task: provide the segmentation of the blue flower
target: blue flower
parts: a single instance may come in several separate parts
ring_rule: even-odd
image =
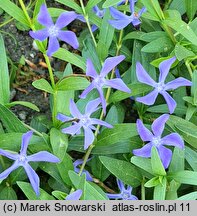
[[[79,189],[75,191],[68,195],[67,196],[65,200],[80,200],[80,196],[81,197],[83,192],[81,192],[83,191]]]
[[[165,125],[165,124],[169,118],[169,114],[163,114],[153,122],[152,126],[151,126],[153,133],[148,130],[144,125],[140,119],[137,120],[137,129],[138,133],[143,141],[145,142],[149,142],[141,148],[139,149],[133,150],[133,154],[137,156],[146,157],[146,158],[151,157],[151,150],[153,146],[155,146],[158,152],[164,168],[166,168],[169,166],[172,156],[172,151],[164,146],[164,145],[171,146],[175,146],[181,149],[185,148],[184,147],[184,142],[178,133],[172,133],[162,138],[161,136],[163,132]]]
[[[132,188],[131,186],[127,186],[127,188],[125,187],[123,182],[121,180],[117,179],[117,184],[119,188],[120,192],[119,194],[112,194],[106,193],[106,195],[107,195],[109,199],[114,199],[129,200],[138,200],[138,198],[134,195],[132,195]]]
[[[78,109],[76,105],[72,99],[70,101],[70,111],[73,118],[60,114],[57,115],[57,119],[63,122],[73,120],[73,125],[69,127],[62,129],[62,132],[68,134],[74,135],[75,134],[80,134],[81,132],[81,128],[83,128],[85,137],[84,144],[84,150],[85,150],[93,143],[94,139],[94,133],[91,131],[96,129],[94,125],[102,125],[109,128],[112,128],[113,126],[101,120],[95,118],[91,118],[90,115],[100,108],[98,106],[100,103],[100,99],[98,98],[94,100],[87,103],[85,110],[85,114],[81,114]]]
[[[27,175],[29,179],[33,189],[38,197],[39,195],[39,177],[29,164],[29,162],[37,162],[42,161],[56,163],[60,162],[60,161],[57,157],[50,153],[46,151],[41,151],[32,155],[27,155],[27,150],[28,144],[31,138],[33,133],[32,131],[28,131],[27,133],[23,134],[22,139],[21,147],[20,152],[19,154],[9,153],[11,152],[1,149],[0,150],[0,155],[2,155],[9,158],[10,159],[15,160],[15,161],[12,166],[7,169],[0,174],[0,180],[3,180],[7,178],[10,173],[16,169],[21,166],[24,168]]]
[[[75,49],[77,49],[79,45],[77,38],[74,32],[70,31],[60,30],[63,28],[73,21],[73,20],[77,18],[77,14],[74,12],[63,12],[58,18],[55,24],[53,22],[52,18],[51,18],[49,13],[45,4],[43,4],[40,9],[40,11],[38,15],[38,22],[44,26],[47,26],[44,29],[36,31],[31,31],[29,32],[31,37],[37,40],[42,41],[43,41],[49,37],[47,55],[50,56],[58,50],[60,46],[58,40],[59,39],[69,44]]]
[[[124,28],[131,23],[135,26],[139,25],[141,23],[140,19],[139,19],[142,14],[146,11],[146,8],[144,7],[137,13],[134,8],[134,7],[136,0],[129,0],[130,2],[130,7],[131,15],[129,16],[123,13],[112,7],[110,7],[110,12],[114,20],[109,20],[109,23],[115,28],[119,30],[123,29]]]

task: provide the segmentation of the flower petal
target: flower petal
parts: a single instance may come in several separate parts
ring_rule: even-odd
[[[5,150],[1,149],[0,150],[0,155],[2,155],[8,158],[13,160],[17,160],[18,156],[18,154],[15,154]]]
[[[84,150],[85,150],[93,143],[95,136],[94,138],[94,134],[90,128],[86,127],[85,129],[84,127],[84,133],[85,137],[84,144]]]
[[[72,22],[73,20],[77,18],[77,14],[75,12],[71,11],[67,12],[65,12],[61,13],[57,20],[55,25],[60,29],[64,28],[66,26]]]
[[[58,50],[60,46],[57,38],[55,37],[49,37],[48,47],[47,54],[49,57],[53,55],[53,53],[54,53]]]
[[[69,44],[70,45],[75,49],[77,49],[79,46],[79,44],[75,33],[71,31],[59,31],[58,38],[63,41]]]
[[[76,105],[76,104],[73,99],[70,99],[70,107],[69,107],[71,115],[76,118],[80,119],[82,115],[81,114],[79,110]]]
[[[133,13],[135,10],[134,6],[135,7],[136,0],[130,0],[130,5],[129,3],[131,13]]]
[[[153,135],[144,125],[140,119],[138,119],[136,123],[138,133],[143,141],[151,141],[153,137]]]
[[[177,133],[172,133],[162,138],[162,142],[164,145],[173,146],[183,149],[184,147],[184,142],[180,135]]]
[[[60,113],[58,113],[56,117],[57,119],[63,122],[69,121],[73,119],[73,118],[67,116]]]
[[[176,61],[176,57],[172,57],[172,58],[166,60],[160,63],[159,68],[160,71],[159,82],[164,82],[168,74],[172,64]]]
[[[115,57],[110,57],[106,59],[103,65],[102,69],[100,73],[101,76],[104,77],[113,69],[121,62],[125,59],[125,56],[124,55],[120,55]]]
[[[80,124],[77,123],[69,127],[62,129],[62,132],[66,134],[71,134],[72,136],[78,132],[81,128]]]
[[[175,89],[182,86],[191,86],[192,84],[192,82],[184,78],[180,77],[176,79],[167,83],[166,85],[165,83],[165,90]]]
[[[112,17],[115,19],[125,20],[128,19],[128,16],[118,10],[113,7],[109,7],[111,8],[109,9]]]
[[[158,152],[163,165],[165,169],[169,166],[172,156],[172,151],[169,149],[161,145],[157,148],[158,150]]]
[[[120,78],[113,78],[115,79],[107,80],[106,79],[105,85],[109,86],[115,89],[117,89],[124,92],[131,93],[131,91],[126,85]]]
[[[22,154],[26,155],[27,148],[30,140],[33,134],[33,131],[28,131],[28,132],[22,135],[22,140],[20,154]]]
[[[44,41],[46,38],[47,40],[47,38],[49,35],[47,29],[41,29],[43,30],[34,31],[30,31],[29,33],[31,37],[35,39],[40,41]]]
[[[96,99],[91,101],[90,100],[86,106],[85,111],[85,113],[89,116],[93,113],[98,110],[98,106],[101,102],[100,98],[98,98]]]
[[[130,195],[130,197],[126,200],[138,200],[138,198],[134,195]]]
[[[1,173],[0,174],[0,180],[3,180],[7,178],[10,173],[19,167],[18,163],[16,162],[14,162],[12,166],[11,166],[7,169]]]
[[[171,115],[173,113],[176,107],[176,102],[166,91],[163,91],[159,93],[162,94],[165,99],[166,102],[168,106],[170,113]]]
[[[118,187],[121,192],[126,189],[125,188],[125,187],[123,182],[119,179],[117,179],[117,183]]]
[[[106,122],[99,119],[91,118],[91,123],[93,124],[102,125],[108,128],[112,128],[114,127],[110,124]]]
[[[105,98],[103,93],[102,88],[97,88],[97,90],[98,90],[101,101],[102,106],[104,114],[105,116],[106,112],[106,108],[107,106]]]
[[[165,126],[166,121],[169,119],[169,115],[168,114],[164,114],[162,115],[154,121],[151,127],[153,132],[155,136],[159,136],[159,138],[162,134]]]
[[[89,59],[87,59],[86,70],[86,75],[91,77],[95,79],[98,75],[91,60]]]
[[[79,189],[74,192],[68,195],[67,196],[65,200],[79,200],[82,195],[83,191]]]
[[[139,61],[138,63],[137,61],[136,66],[136,72],[137,78],[139,82],[144,83],[146,84],[154,87],[156,83],[149,75],[145,70]]]
[[[45,4],[42,4],[40,8],[40,9],[37,20],[38,20],[39,23],[47,27],[51,27],[49,26],[53,25],[53,22],[51,17],[49,13]]]
[[[150,92],[150,93],[145,96],[141,97],[137,97],[136,100],[137,101],[147,105],[153,105],[154,104],[156,99],[158,95],[158,93],[157,89],[154,89],[154,90]]]
[[[92,82],[82,93],[79,97],[83,99],[87,96],[87,94],[95,88],[94,84]]]
[[[46,151],[41,151],[39,152],[29,156],[27,156],[28,161],[42,161],[56,163],[60,162],[59,158],[58,158],[54,155]]]
[[[138,13],[138,17],[140,17],[145,11],[146,13],[147,8],[146,10],[146,7],[143,7]]]
[[[143,148],[133,150],[133,154],[137,156],[144,157],[149,158],[147,157],[151,157],[151,151],[152,145],[149,143],[147,143],[147,144],[142,147]]]
[[[114,27],[116,29],[120,30],[124,28],[128,25],[129,25],[131,21],[129,20],[131,19],[123,19],[121,20],[110,20],[108,21],[110,25]]]
[[[122,197],[122,195],[120,194],[112,194],[106,193],[107,197],[110,199],[121,199]]]
[[[28,163],[23,166],[29,179],[33,189],[35,192],[38,197],[40,193],[39,191],[39,187],[40,181],[38,175],[36,173]]]
[[[141,24],[141,21],[137,18],[133,17],[135,18],[132,17],[132,21],[131,21],[133,25],[133,26],[137,26]]]

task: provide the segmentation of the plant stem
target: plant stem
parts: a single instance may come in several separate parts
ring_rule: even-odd
[[[30,17],[29,16],[24,3],[23,0],[19,0],[19,2],[24,13],[26,17],[28,22],[29,22],[30,27],[32,28],[32,22]]]
[[[93,33],[91,27],[88,17],[88,13],[87,15],[85,8],[83,1],[84,0],[80,0],[80,3],[84,17],[86,21],[88,28],[92,38],[93,42],[95,46],[96,48],[97,46],[97,44]]]
[[[45,53],[44,56],[48,69],[51,82],[52,88],[55,89],[55,83],[52,69],[51,64],[49,58]]]
[[[88,159],[90,155],[93,148],[94,148],[94,144],[91,144],[88,149],[85,155],[82,166],[81,165],[79,175],[81,175],[84,169]],[[119,34],[119,37],[117,45],[116,56],[118,56],[120,52],[120,50],[122,46],[123,29],[122,29]],[[105,96],[106,102],[108,104],[109,97],[111,92],[111,90],[110,86],[107,90],[106,97]],[[98,135],[98,133],[101,126],[99,125],[98,124],[95,132],[95,139]],[[114,68],[113,69],[111,73],[110,79],[113,79],[115,73],[116,67]],[[100,115],[100,119],[101,121],[104,117],[104,112],[103,109]],[[125,5],[129,4],[128,3],[128,0],[126,0]],[[124,15],[126,12],[127,11],[124,11]]]
[[[145,191],[144,182],[144,178],[141,184],[141,200],[145,200]]]

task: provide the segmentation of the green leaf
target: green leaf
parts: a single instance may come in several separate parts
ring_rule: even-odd
[[[177,181],[183,184],[197,185],[197,172],[196,172],[185,170],[186,171],[182,171],[174,173],[169,173],[168,178],[173,179],[176,181]]]
[[[50,140],[54,155],[55,155],[61,160],[63,160],[64,156],[65,156],[68,144],[68,139],[67,135],[64,134],[58,130],[54,128],[53,127],[50,131]]]
[[[2,36],[0,33],[0,103],[4,104],[9,102],[10,98],[10,88],[9,75],[7,62],[6,49],[5,51],[4,41]]]
[[[160,185],[160,180],[158,176],[156,177],[154,177],[145,183],[144,186],[148,188],[154,187],[158,185],[159,183]]]
[[[190,20],[192,20],[194,17],[197,10],[197,1],[195,0],[188,0],[190,1],[186,0],[185,0],[186,12],[189,19]]]
[[[160,180],[161,181],[160,184],[159,183],[156,187],[155,185],[154,191],[154,195],[153,200],[165,200],[166,192],[167,182],[166,177],[161,177]]]
[[[127,86],[131,89],[131,93],[126,93],[121,91],[117,91],[110,96],[109,103],[115,103],[123,100],[132,96],[136,96],[142,94],[144,94],[152,89],[153,88],[145,84],[137,83],[133,83],[135,84],[128,84]]]
[[[12,107],[16,105],[21,105],[29,108],[38,112],[40,111],[38,107],[30,102],[22,101],[13,101],[15,102],[11,102],[7,104],[6,103],[6,107],[10,108],[11,107]]]
[[[54,191],[53,190],[52,195],[59,200],[65,200],[65,199],[68,194],[65,193],[61,191],[56,191],[58,190]]]
[[[197,200],[197,192],[193,192],[189,193],[178,198],[177,200]]]
[[[6,187],[2,190],[1,191],[0,196],[0,200],[17,200],[17,196],[14,190],[10,187]]]
[[[151,14],[155,17],[158,17],[161,21],[164,17],[164,16],[160,6],[158,0],[152,0],[146,1],[148,0],[141,0],[141,1],[143,4],[147,9],[150,13]]]
[[[121,1],[119,0],[106,0],[102,6],[102,8],[108,8],[112,6],[116,5]]]
[[[119,179],[123,181],[124,183],[133,187],[136,187],[140,185],[142,181],[142,177],[138,170],[130,163],[122,160],[119,160],[117,159],[104,156],[100,156],[99,158],[106,168],[114,175]],[[117,168],[118,166],[118,170]]]
[[[185,150],[180,149],[176,147],[175,146],[173,153],[171,162],[169,168],[169,172],[176,172],[184,170],[185,154]],[[177,162],[178,160],[178,164]]]
[[[173,200],[177,199],[178,195],[177,197],[177,190],[179,189],[180,185],[180,183],[175,182],[177,181],[172,180],[168,185],[168,189],[166,193],[166,200]]]
[[[192,85],[191,90],[191,94],[193,97],[197,89],[197,70],[194,70],[192,76]]]
[[[194,171],[196,171],[197,173],[197,159],[196,161],[197,156],[197,152],[193,150],[187,146],[185,146],[185,158]]]
[[[7,108],[4,106],[0,104],[0,119],[8,132],[20,132],[24,133],[28,131],[21,121]]]
[[[197,111],[197,107],[190,104],[189,103],[186,114],[186,118],[185,119],[189,121],[192,117]]]
[[[151,163],[152,169],[154,174],[160,176],[165,176],[166,174],[165,170],[161,161],[160,157],[156,148],[157,147],[152,147],[151,152]]]
[[[173,0],[172,3],[171,3],[169,8],[173,10],[175,10],[179,11],[182,16],[186,11],[185,5],[184,2],[186,0]]]
[[[154,175],[151,164],[151,160],[150,159],[141,157],[133,156],[131,159],[131,163],[132,163],[142,169],[146,171],[152,175]]]
[[[40,195],[41,196],[37,197],[30,183],[22,182],[23,181],[18,181],[17,183],[20,188],[29,200],[54,200],[54,197],[50,195],[45,191],[42,189],[40,189]]]
[[[37,80],[32,83],[32,85],[36,88],[52,94],[54,93],[53,89],[47,80],[46,80],[42,78],[42,79]]]
[[[133,39],[144,40],[142,38],[145,34],[146,36],[146,33],[139,31],[131,31],[133,32],[129,32],[123,39],[123,42],[125,40],[129,40]]]
[[[87,14],[88,12],[88,11],[92,10],[93,7],[102,1],[103,0],[89,0],[87,3],[86,7],[85,7]]]
[[[195,53],[194,53],[183,46],[178,44],[176,44],[175,49],[175,54],[178,60],[180,61],[187,58],[191,56],[195,56]]]
[[[74,2],[76,1],[70,1],[60,0],[56,0],[56,2],[58,2],[73,9],[74,10],[78,13],[82,13],[81,7],[76,3]]]
[[[155,40],[154,40],[143,47],[141,51],[143,52],[150,53],[167,52],[169,52],[174,46],[170,38],[166,36],[167,37],[162,37]]]
[[[84,59],[80,56],[76,54],[74,54],[63,48],[60,48],[58,51],[53,54],[53,56],[59,59],[74,65],[80,68],[84,71],[86,70],[86,64]]]
[[[188,40],[195,45],[197,45],[197,36],[189,25],[180,19],[167,19],[162,22],[167,25],[182,35]]]
[[[12,17],[23,24],[29,27],[30,27],[28,22],[22,10],[15,4],[9,0],[5,0],[7,1],[0,1],[0,8],[1,8]]]
[[[83,90],[88,87],[88,86],[90,83],[86,78],[82,77],[78,77],[70,76],[72,77],[67,77],[59,81],[56,85],[57,90],[60,91],[79,90]]]
[[[104,17],[103,17],[100,31],[98,44],[97,45],[97,52],[99,57],[101,61],[104,61],[108,55],[109,51],[109,49],[111,45],[113,38],[115,29],[110,25],[108,21],[111,17],[109,10],[110,9],[106,9],[106,11]]]

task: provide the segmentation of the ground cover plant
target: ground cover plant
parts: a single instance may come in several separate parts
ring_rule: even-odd
[[[197,0],[91,0],[87,1],[63,0],[50,1],[40,0],[25,1],[21,0],[5,0],[0,2],[1,25],[0,38],[0,199],[61,200],[112,200],[116,199],[127,200],[197,200],[197,71],[196,67],[197,55],[197,20],[196,16]],[[45,72],[38,75],[38,67],[22,55],[19,62],[14,62],[6,45],[5,34],[12,38],[13,43],[17,42],[13,35],[5,30],[11,21],[22,35],[28,34],[37,55],[41,60],[39,64]],[[29,94],[29,90],[24,90],[20,80],[31,84],[31,91],[36,91],[37,97],[35,104],[25,100],[18,100],[11,96],[13,89],[17,89],[17,94]],[[34,110],[29,120],[22,117],[14,108],[19,106],[23,109]],[[39,115],[38,101],[45,106],[48,111]],[[72,27],[76,21],[83,27],[78,29]],[[21,49],[18,42],[17,49]],[[58,67],[53,65],[57,62]]]

